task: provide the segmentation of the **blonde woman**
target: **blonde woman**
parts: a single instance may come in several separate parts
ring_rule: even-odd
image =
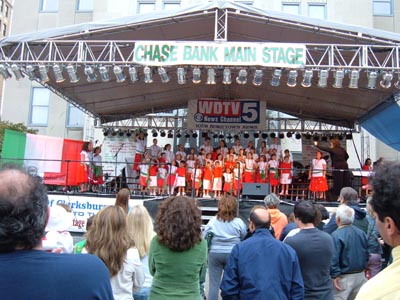
[[[149,271],[148,262],[148,253],[150,246],[151,241],[155,234],[153,226],[153,221],[148,212],[146,208],[142,205],[134,205],[130,211],[127,218],[128,232],[129,238],[134,242],[136,247],[138,250],[142,265],[143,265],[145,276],[145,280],[140,290],[134,292],[133,295],[135,300],[146,300],[148,299],[153,279]]]
[[[86,248],[89,253],[98,256],[104,263],[109,270],[112,289],[115,300],[133,300],[132,290],[137,290],[142,286],[145,277],[143,268],[140,259],[138,250],[133,245],[128,236],[127,228],[126,213],[120,206],[107,206],[96,214],[92,225],[87,234]]]

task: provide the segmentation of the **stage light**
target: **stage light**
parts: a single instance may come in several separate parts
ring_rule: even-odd
[[[400,74],[398,74],[398,79],[394,84],[394,86],[398,89],[400,89]]]
[[[345,135],[341,134],[339,135],[338,136],[339,140],[342,141],[344,137],[344,136]]]
[[[103,134],[104,136],[108,136],[110,131],[109,129],[103,129]]]
[[[152,137],[157,137],[158,135],[158,133],[156,129],[153,129],[152,132]]]
[[[170,80],[168,75],[165,69],[166,68],[161,67],[158,67],[158,73],[160,76],[161,82],[164,83],[168,83]]]
[[[181,132],[179,130],[176,134],[176,135],[177,138],[181,138],[182,136]]]
[[[353,138],[353,137],[351,132],[347,132],[349,133],[346,133],[345,138],[346,136],[346,140],[352,140]]]
[[[383,88],[387,89],[391,87],[391,82],[393,78],[393,74],[390,72],[384,72],[382,76],[382,80],[380,82],[380,86]]]
[[[215,70],[213,68],[209,68],[207,71],[208,76],[207,77],[207,82],[205,83],[209,84],[213,84],[212,85],[216,84],[215,74]]]
[[[146,66],[143,70],[144,74],[144,82],[147,83],[151,83],[153,82],[152,75],[152,69],[150,67]]]
[[[47,67],[44,65],[39,65],[39,69],[40,79],[42,82],[48,82],[49,80],[49,78],[47,72]]]
[[[292,136],[292,132],[287,132],[286,135],[287,138],[291,138]]]
[[[329,75],[329,74],[328,70],[324,69],[322,70],[320,70],[319,73],[318,87],[323,88],[327,87],[327,82]]]
[[[236,82],[239,84],[246,84],[247,82],[247,71],[245,69],[241,69],[239,72],[237,77],[236,78]]]
[[[334,82],[333,87],[336,88],[342,88],[343,86],[344,70],[336,70],[334,73]]]
[[[252,81],[253,85],[258,86],[262,85],[262,80],[263,74],[262,70],[255,70],[253,79]]]
[[[131,130],[127,130],[126,135],[127,137],[131,137],[132,133],[131,134]]]
[[[376,84],[378,75],[378,72],[376,71],[371,71],[367,73],[368,80],[367,87],[369,89],[374,89],[376,88]]]
[[[255,139],[259,138],[259,132],[254,132],[253,134],[254,138],[257,138]]]
[[[309,69],[308,69],[306,70],[305,70],[303,75],[303,79],[301,83],[302,86],[305,87],[310,87],[312,85],[313,71]]]
[[[163,137],[167,136],[166,135],[166,132],[163,130],[160,131],[160,136]]]
[[[12,64],[11,67],[11,69],[13,72],[17,81],[21,80],[24,78],[24,74],[21,71],[17,64]]]
[[[284,139],[285,136],[284,133],[279,133],[278,135],[279,139]]]
[[[245,132],[244,135],[243,135],[245,139],[248,139],[249,137],[249,133],[247,132]]]
[[[198,133],[196,131],[194,132],[193,132],[192,136],[193,138],[197,138],[198,137]]]
[[[218,138],[218,134],[216,133],[214,133],[213,136],[214,139]]]
[[[326,135],[322,135],[321,140],[325,142],[329,139],[328,138]]]
[[[132,83],[139,81],[139,77],[135,66],[130,66],[128,71],[129,73],[130,79]]]
[[[114,129],[112,129],[112,133],[111,134],[112,136],[116,136],[117,135],[117,131]]]
[[[120,66],[114,66],[113,70],[114,74],[116,77],[116,82],[121,83],[125,81],[126,80],[126,76],[124,75],[123,70]]]
[[[31,65],[27,65],[25,69],[25,70],[28,75],[29,80],[33,81],[34,80],[38,79],[38,78],[35,72],[35,67]]]
[[[173,135],[172,130],[169,130],[167,136],[167,138],[173,138]]]
[[[72,65],[67,65],[66,67],[67,73],[69,77],[70,83],[77,83],[80,79],[77,75],[75,67]]]
[[[203,137],[201,138],[206,138],[208,135],[207,131],[203,131],[201,135]]]
[[[108,82],[110,81],[110,77],[108,71],[108,69],[104,66],[100,66],[99,69],[100,77],[102,82]]]
[[[270,138],[276,138],[276,134],[273,132],[271,133],[270,134]]]
[[[200,83],[201,81],[201,72],[200,68],[194,68],[192,72],[193,77],[192,82],[196,84]]]
[[[310,140],[312,136],[310,133],[307,133],[304,135],[307,140]]]
[[[124,131],[120,129],[119,128],[118,135],[121,137],[125,136],[124,135]]]
[[[187,131],[185,134],[185,138],[187,139],[190,138],[190,135]]]
[[[272,78],[270,82],[270,83],[271,86],[275,86],[276,87],[280,85],[280,79],[282,75],[282,70],[280,69],[275,69],[273,73]]]
[[[295,87],[297,84],[297,78],[298,74],[297,70],[290,70],[288,75],[287,86],[291,87]]]
[[[314,133],[313,137],[313,141],[319,141],[320,138],[318,134],[316,133]]]
[[[223,71],[223,79],[222,83],[225,84],[230,84],[232,83],[231,76],[231,70],[229,68],[225,68]]]
[[[300,133],[296,133],[295,136],[295,137],[297,140],[301,139],[301,134]]]
[[[179,67],[178,69],[177,67],[177,78],[178,84],[186,84],[186,72],[184,68],[183,67]]]
[[[57,83],[61,83],[61,82],[65,81],[65,77],[64,79],[62,72],[62,67],[59,66],[61,65],[55,64],[54,64],[52,68],[53,68],[53,72]]]
[[[358,84],[360,73],[359,75],[359,70],[352,70],[349,75],[350,79],[349,86],[347,87],[354,89],[358,88]]]
[[[218,139],[223,139],[224,138],[224,134],[221,132],[218,137],[220,138]]]
[[[267,139],[268,138],[268,134],[266,133],[262,133],[261,136],[263,139]]]
[[[7,66],[3,64],[0,64],[0,73],[3,77],[4,79],[8,79],[12,77],[12,76],[8,70]]]
[[[84,72],[87,77],[87,82],[95,82],[97,80],[97,76],[93,68],[94,67],[92,67],[88,65],[86,65],[84,69]]]

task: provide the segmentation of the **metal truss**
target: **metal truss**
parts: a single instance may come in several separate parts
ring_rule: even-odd
[[[226,10],[216,10],[215,13],[215,31],[214,40],[217,41],[227,41],[228,23],[228,14]]]
[[[135,41],[90,41],[64,40],[62,41],[22,42],[11,45],[6,45],[0,46],[0,63],[25,65],[50,64],[58,63],[64,65],[72,64],[77,66],[90,65],[115,65],[128,66],[132,64],[135,48]],[[304,68],[319,69],[341,68],[346,69],[395,71],[400,72],[400,46],[392,45],[368,45],[306,44],[306,65],[302,66]],[[227,16],[216,16],[216,40],[226,40],[226,23],[222,22]]]
[[[353,128],[330,124],[318,121],[303,120],[295,118],[267,118],[265,126],[265,132],[293,132],[316,133],[328,133],[359,132],[360,128],[356,126]],[[111,128],[128,130],[129,129],[141,129],[139,128],[147,129],[185,131],[187,127],[187,116],[144,116],[146,117],[141,117],[118,121],[101,124],[101,128]]]

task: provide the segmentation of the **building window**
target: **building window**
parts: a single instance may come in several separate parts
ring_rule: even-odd
[[[9,16],[9,6],[7,5],[5,5],[5,17],[8,18]]]
[[[40,7],[40,11],[43,12],[57,12],[59,7],[59,0],[41,0]]]
[[[376,16],[392,16],[393,14],[393,1],[391,0],[373,0],[373,14]]]
[[[84,127],[84,113],[80,109],[73,105],[69,103],[68,105],[67,120],[67,127],[82,128]]]
[[[322,19],[326,19],[326,5],[320,4],[309,4],[308,7],[308,16],[313,18]]]
[[[3,11],[4,0],[0,0],[0,12],[4,12]]]
[[[165,1],[164,0],[163,5],[164,10],[171,10],[180,8],[181,4],[180,1]]]
[[[138,14],[143,14],[150,13],[155,11],[155,2],[153,1],[141,1],[143,2],[138,2],[138,11],[137,9]]]
[[[2,31],[3,36],[7,36],[7,25],[5,24],[3,24],[3,33]]]
[[[47,88],[39,87],[32,88],[31,106],[29,124],[32,126],[47,126],[48,122],[50,92]]]
[[[282,12],[292,14],[299,15],[300,13],[300,4],[298,3],[283,3],[282,6]]]
[[[93,0],[78,0],[77,3],[77,11],[80,12],[92,12],[93,10]]]

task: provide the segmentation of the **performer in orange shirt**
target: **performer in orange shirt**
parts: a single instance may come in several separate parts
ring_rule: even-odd
[[[210,197],[209,192],[212,186],[211,187],[212,181],[212,169],[211,162],[210,160],[206,160],[206,164],[204,169],[203,180],[203,197],[206,198],[211,198],[211,195]]]
[[[157,165],[157,161],[158,160],[154,159],[151,161],[151,165],[149,169],[149,173],[148,188],[150,192],[150,195],[154,196],[156,195],[157,185],[157,169],[158,169]]]
[[[227,156],[227,160],[225,162],[225,170],[227,169],[231,169],[232,172],[233,168],[234,170],[235,164],[234,160],[235,154],[230,154]]]
[[[213,176],[213,185],[214,197],[219,197],[221,196],[222,184],[223,166],[222,168],[221,164],[219,160],[216,160],[214,163]]]
[[[185,195],[186,177],[186,163],[182,159],[177,169],[177,183],[178,191],[177,195]]]

